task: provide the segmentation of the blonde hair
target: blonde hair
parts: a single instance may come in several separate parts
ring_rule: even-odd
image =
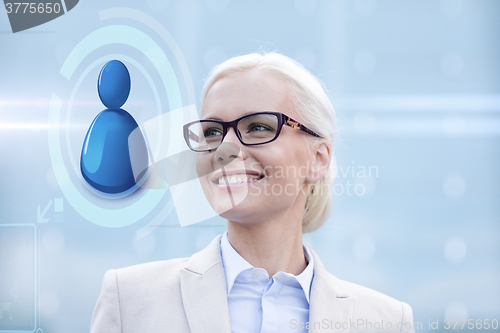
[[[337,130],[335,112],[331,103],[321,83],[307,70],[298,62],[282,54],[274,52],[262,52],[233,57],[214,67],[210,72],[202,90],[201,99],[202,106],[208,92],[215,82],[223,77],[253,69],[258,69],[271,74],[281,79],[286,83],[290,90],[293,104],[297,112],[304,121],[304,125],[332,143],[332,147],[337,137]],[[310,185],[302,217],[302,233],[316,231],[327,219],[332,205],[333,198],[331,188],[337,169],[335,157],[332,151],[330,167],[323,178]],[[314,139],[319,139],[312,136],[309,136]]]

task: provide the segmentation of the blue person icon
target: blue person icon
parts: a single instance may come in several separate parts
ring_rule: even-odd
[[[104,65],[99,75],[97,88],[100,100],[107,108],[97,115],[90,126],[83,143],[80,162],[81,173],[86,182],[95,189],[106,194],[131,193],[137,189],[146,176],[148,168],[148,154],[145,140],[135,119],[126,111],[121,108],[128,98],[131,86],[130,75],[125,65],[117,60],[111,60]]]

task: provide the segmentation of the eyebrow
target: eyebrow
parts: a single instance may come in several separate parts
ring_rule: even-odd
[[[223,121],[222,119],[216,116],[211,116],[213,117],[206,118],[202,118],[200,119],[205,120],[210,119]],[[257,112],[259,111],[249,111],[247,112],[240,116],[240,117],[251,113]]]

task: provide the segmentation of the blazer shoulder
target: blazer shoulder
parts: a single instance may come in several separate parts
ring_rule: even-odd
[[[392,297],[370,288],[351,282],[335,278],[346,294],[355,298],[354,313],[354,317],[364,317],[364,319],[369,319],[378,320],[383,319],[388,320],[394,323],[400,322],[404,323],[413,321],[413,315],[411,307],[406,303],[398,300]]]
[[[184,269],[188,258],[178,258],[169,260],[157,261],[120,268],[108,270],[104,276],[102,290],[95,308],[91,325],[91,333],[137,332],[142,331],[154,332],[159,331],[159,327],[165,328],[171,325],[181,327],[188,327],[182,305],[182,300],[180,288],[180,271]]]
[[[401,307],[400,302],[396,299],[383,293],[367,287],[351,282],[344,280],[338,279],[339,283],[341,284],[343,289],[350,295],[355,296],[357,300],[359,300],[365,303],[371,304],[379,306],[383,304],[388,307]]]
[[[130,283],[134,284],[145,283],[161,280],[165,282],[169,280],[173,280],[178,279],[180,272],[185,266],[189,258],[177,258],[173,259],[156,261],[134,265],[116,269],[116,275],[119,284],[126,284]]]
[[[116,271],[125,274],[134,274],[138,272],[144,272],[146,271],[151,273],[159,270],[170,269],[175,269],[179,267],[184,267],[185,263],[188,261],[189,257],[183,258],[176,258],[172,259],[155,261],[138,264],[124,267],[116,269]]]

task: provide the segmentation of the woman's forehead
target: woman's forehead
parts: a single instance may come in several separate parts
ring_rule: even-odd
[[[202,118],[221,118],[225,116],[235,117],[237,115],[242,115],[249,112],[262,111],[272,111],[287,112],[290,107],[290,101],[288,87],[284,81],[268,73],[258,70],[252,70],[246,72],[225,76],[215,82],[207,93],[202,106]]]

